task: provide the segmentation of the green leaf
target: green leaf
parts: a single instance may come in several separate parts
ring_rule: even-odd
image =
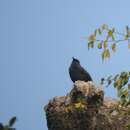
[[[129,98],[125,105],[127,106],[130,105],[130,100]]]
[[[118,89],[119,91],[122,87],[122,79],[120,78],[114,83],[114,87]]]
[[[128,84],[128,88],[130,91],[130,84]]]
[[[99,48],[97,49],[102,49],[102,43],[100,41],[97,46]]]
[[[105,40],[103,46],[104,44],[104,48],[105,50],[108,46],[108,44],[107,40]]]
[[[123,96],[128,97],[129,93],[127,89],[126,88],[123,92],[122,90],[121,96]]]
[[[109,49],[105,49],[102,53],[102,60],[106,59],[104,58],[109,58],[110,56],[110,54]]]
[[[128,26],[126,26],[126,34],[125,38],[127,41],[127,37],[130,37],[130,31]]]
[[[129,123],[126,127],[126,130],[130,130],[130,125]]]
[[[113,43],[111,47],[113,52],[116,52],[116,44],[114,42],[114,45]]]
[[[109,30],[108,32],[108,36],[111,37],[112,37],[113,33],[112,30]]]
[[[128,82],[128,78],[124,79],[122,79],[122,86],[125,86]]]
[[[124,38],[126,40],[128,40],[129,36],[127,33]]]
[[[123,98],[121,99],[125,98],[125,94],[124,96],[126,89],[122,88],[121,88],[119,89],[118,90],[118,97]]]
[[[83,104],[80,102],[76,103],[75,104],[75,108],[80,109],[85,107],[84,104]]]
[[[114,42],[115,39],[114,35],[112,33],[112,39]]]
[[[129,38],[130,36],[130,29],[127,34],[128,36]]]
[[[128,75],[128,73],[126,72],[121,72],[120,77],[123,78],[127,77]]]
[[[98,28],[98,32],[100,36],[102,33],[100,28]]]
[[[105,49],[102,53],[102,60],[106,59],[105,58]]]
[[[110,56],[110,52],[108,48],[106,51],[106,58],[109,58]]]
[[[114,84],[114,88],[118,87],[117,86],[117,81],[115,81]]]
[[[101,26],[102,30],[108,29],[108,25],[106,24],[104,24]]]
[[[116,81],[119,76],[119,74],[115,75],[115,76],[113,80]]]
[[[88,43],[88,49],[95,47],[94,46],[94,42],[92,41]]]
[[[97,33],[97,28],[94,32],[94,36],[96,37]]]

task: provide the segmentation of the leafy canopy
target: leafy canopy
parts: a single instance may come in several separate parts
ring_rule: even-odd
[[[117,44],[121,42],[127,42],[129,50],[130,48],[130,30],[128,26],[125,27],[125,32],[123,33],[118,32],[114,27],[110,28],[107,24],[104,24],[99,27],[100,28],[95,29],[93,33],[87,38],[88,42],[88,50],[93,49],[95,47],[101,51],[101,57],[103,61],[106,59],[110,58],[112,52],[114,52],[115,53],[117,49]],[[108,86],[112,85],[115,89],[116,88],[118,95],[117,95],[120,99],[120,103],[122,106],[126,106],[130,104],[130,81],[129,83],[130,75],[130,71],[122,72],[114,76],[110,76],[106,78],[102,78],[101,80],[101,84],[106,84],[104,85]]]

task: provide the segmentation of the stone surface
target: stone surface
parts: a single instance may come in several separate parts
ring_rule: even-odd
[[[44,108],[46,115],[48,130],[125,130],[127,124],[130,123],[130,116],[126,116],[125,114],[129,115],[128,114],[130,108],[116,108],[120,106],[118,106],[118,101],[113,99],[108,98],[104,98],[104,92],[102,86],[98,87],[92,82],[76,81],[71,91],[65,96],[59,97],[55,97],[51,100],[49,102]],[[123,113],[125,115],[120,115]]]

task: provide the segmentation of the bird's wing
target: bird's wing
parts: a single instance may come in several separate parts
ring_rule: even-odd
[[[81,66],[80,69],[80,71],[83,77],[84,74],[85,78],[87,74],[87,78],[91,79],[92,81],[92,79],[89,73]]]
[[[79,71],[83,74],[86,73],[88,73],[82,66],[78,68],[81,70]]]

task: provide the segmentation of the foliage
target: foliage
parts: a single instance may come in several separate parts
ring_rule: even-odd
[[[15,116],[13,117],[9,120],[8,124],[4,125],[1,123],[0,124],[0,130],[15,130],[17,129],[13,128],[13,124],[14,125],[16,121],[16,117]]]
[[[75,103],[75,108],[80,109],[85,108],[85,105],[80,102],[79,103]]]
[[[126,41],[128,43],[128,47],[130,50],[130,30],[128,26],[125,27],[125,33],[121,33],[117,31],[114,27],[110,28],[109,29],[108,25],[104,24],[102,26],[94,30],[94,31],[88,38],[88,49],[91,49],[95,47],[102,51],[101,54],[102,60],[109,58],[110,58],[111,51],[112,52],[116,52],[117,48],[117,44],[120,42],[122,42]],[[102,36],[102,40],[101,38]]]
[[[130,85],[129,81],[130,77],[130,72],[121,72],[121,73],[114,76],[110,76],[106,78],[102,78],[101,80],[101,84],[105,84],[107,86],[113,85],[117,90],[118,97],[120,98],[120,103],[122,106],[126,106],[130,104]]]
[[[88,49],[92,49],[96,46],[97,49],[101,50],[101,56],[103,61],[108,58],[110,58],[112,52],[116,52],[117,48],[117,44],[120,42],[127,42],[129,50],[130,48],[130,30],[128,26],[125,27],[125,33],[121,33],[117,31],[114,27],[110,28],[105,24],[104,24],[99,27],[100,28],[95,29],[95,30],[88,38]],[[129,81],[130,77],[130,72],[122,72],[114,76],[110,76],[106,78],[102,78],[101,80],[101,84],[105,84],[107,86],[111,85],[115,88],[117,89],[117,95],[120,99],[120,103],[122,106],[126,106],[130,104],[130,85]]]
[[[126,130],[130,130],[130,125],[129,123],[126,127]]]
[[[72,111],[74,109],[81,110],[85,109],[86,105],[87,104],[83,104],[82,102],[76,102],[78,103],[70,104],[67,106],[66,107],[66,112]]]

